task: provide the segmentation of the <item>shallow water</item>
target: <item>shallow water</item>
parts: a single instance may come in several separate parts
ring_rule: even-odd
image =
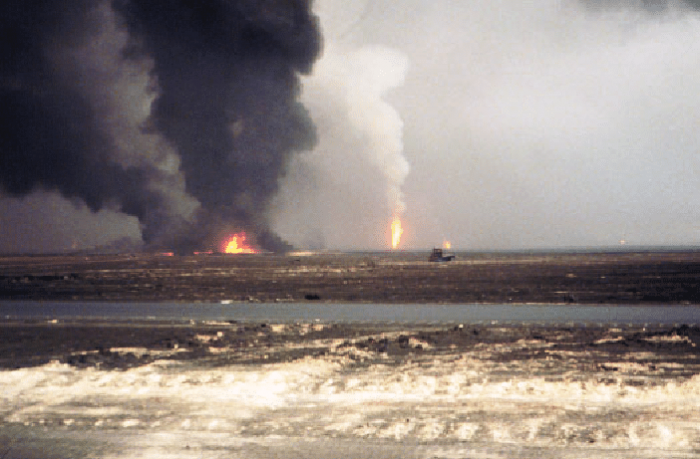
[[[315,320],[338,323],[382,323],[387,322],[410,323],[482,323],[487,322],[561,324],[566,323],[653,324],[700,323],[700,306],[671,306],[667,305],[649,306],[609,305],[593,306],[589,305],[483,304],[450,305],[428,304],[368,304],[282,303],[137,303],[8,301],[0,301],[0,317],[11,318],[104,318],[108,319],[211,320],[263,321],[284,322],[307,321]]]
[[[682,354],[674,362],[654,352],[613,353],[604,344],[618,341],[620,328],[605,327],[599,346],[580,352],[555,346],[570,333],[565,327],[548,329],[548,339],[521,339],[511,342],[490,340],[461,348],[433,349],[431,342],[412,337],[409,344],[412,351],[399,357],[352,345],[370,338],[394,340],[414,327],[400,325],[344,339],[314,339],[306,342],[280,341],[274,346],[251,348],[257,359],[301,345],[318,349],[297,360],[249,364],[227,364],[219,360],[162,360],[122,371],[92,368],[78,369],[55,361],[42,366],[0,371],[0,445],[7,444],[0,457],[205,458],[674,458],[700,457],[700,375],[673,376],[673,372],[684,366]],[[325,324],[270,325],[272,334],[322,332]],[[648,343],[677,343],[695,354],[696,344],[680,334],[646,336]],[[490,336],[511,334],[513,329],[490,327]],[[116,352],[143,352],[138,349],[112,349]],[[199,337],[204,341],[217,339],[214,335]],[[531,356],[504,359],[509,355]]]

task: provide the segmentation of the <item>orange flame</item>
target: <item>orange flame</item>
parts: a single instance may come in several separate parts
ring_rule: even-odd
[[[443,249],[451,249],[451,242],[446,240],[444,240],[443,243]]]
[[[403,233],[401,222],[398,216],[394,216],[391,226],[392,245],[392,249],[396,249],[399,246],[401,237]]]
[[[224,249],[224,253],[236,254],[241,253],[245,253],[249,254],[254,253],[258,253],[258,251],[245,243],[246,239],[246,235],[244,231],[233,235],[231,237],[225,244]]]

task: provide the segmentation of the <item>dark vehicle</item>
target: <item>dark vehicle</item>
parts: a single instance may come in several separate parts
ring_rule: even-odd
[[[442,248],[434,248],[429,258],[429,262],[446,262],[451,261],[455,258],[455,254],[444,254]]]

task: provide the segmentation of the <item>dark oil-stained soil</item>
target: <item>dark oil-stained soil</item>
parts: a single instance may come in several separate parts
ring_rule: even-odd
[[[358,367],[376,364],[387,365],[426,361],[448,354],[458,359],[461,353],[483,348],[483,359],[491,360],[507,368],[511,362],[531,361],[546,378],[550,371],[552,377],[596,373],[602,378],[654,376],[660,380],[692,377],[700,372],[700,327],[684,325],[649,328],[639,326],[616,328],[605,326],[446,325],[440,326],[381,324],[377,325],[300,323],[296,324],[175,322],[139,321],[112,322],[79,320],[62,321],[0,320],[0,370],[36,366],[55,361],[79,368],[92,368],[121,371],[161,361],[181,361],[196,360],[198,365],[209,366],[263,364],[320,358],[331,353],[345,353],[355,359]]]
[[[0,257],[0,299],[45,300],[169,301],[298,302],[470,303],[671,304],[700,304],[700,251],[685,251],[536,253],[458,253],[454,262],[428,263],[428,252],[406,252],[220,255],[166,256],[147,254]]]
[[[458,254],[456,261],[441,263],[427,262],[428,253],[349,253],[168,256],[141,254],[116,255],[0,257],[0,300],[65,300],[221,302],[365,302],[388,303],[521,303],[622,304],[700,304],[700,251],[670,251],[666,252]],[[162,360],[195,360],[213,365],[273,363],[320,356],[346,348],[377,358],[384,364],[446,353],[458,355],[460,351],[487,344],[494,350],[489,358],[502,362],[529,359],[551,363],[554,372],[559,374],[564,361],[603,375],[624,371],[633,355],[636,367],[669,378],[685,377],[700,373],[700,330],[695,324],[656,328],[630,327],[620,330],[607,327],[548,327],[475,325],[431,327],[389,325],[311,324],[270,324],[143,321],[108,321],[85,320],[59,321],[0,319],[0,368],[17,368],[57,361],[76,367],[122,370]],[[365,357],[357,365],[372,364],[372,358]]]

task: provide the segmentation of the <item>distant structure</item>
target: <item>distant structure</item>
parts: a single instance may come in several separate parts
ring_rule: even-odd
[[[451,261],[455,258],[455,254],[444,254],[443,249],[439,248],[434,248],[429,258],[429,262],[446,262]]]

